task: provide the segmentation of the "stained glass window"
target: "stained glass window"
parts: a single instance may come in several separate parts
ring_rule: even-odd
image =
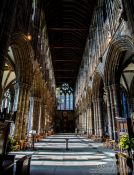
[[[127,94],[123,88],[121,88],[120,91],[120,113],[123,118],[125,118],[130,117],[131,113],[130,107],[129,104],[127,97]]]
[[[68,83],[65,83],[61,85],[62,86],[56,89],[57,103],[57,110],[73,110],[74,99],[73,96],[73,90],[69,85]]]
[[[2,101],[2,111],[4,108],[7,109],[7,113],[9,113],[11,109],[11,98],[10,94],[9,89],[4,93],[4,97]]]
[[[69,99],[70,97],[68,93],[66,95],[66,110],[69,110]]]

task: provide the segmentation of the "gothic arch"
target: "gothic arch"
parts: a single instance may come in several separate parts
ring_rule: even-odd
[[[32,81],[33,73],[33,57],[34,57],[32,48],[30,42],[24,34],[16,34],[12,36],[10,40],[9,46],[11,46],[13,53],[15,61],[16,66],[15,70],[16,68],[16,81],[18,82],[22,82],[30,85]]]
[[[106,118],[106,113],[104,116],[104,102],[103,98],[104,94],[104,84],[103,80],[101,76],[97,71],[94,76],[92,88],[92,95],[93,109],[93,113],[94,127],[95,135],[101,137],[105,133],[105,129],[104,129],[106,125],[104,122],[104,121]]]
[[[107,86],[111,84],[115,84],[116,71],[117,71],[121,57],[122,57],[123,51],[132,51],[130,52],[134,51],[134,46],[132,40],[129,36],[122,36],[115,38],[112,42],[109,48],[109,49],[106,60],[104,71],[105,85]]]

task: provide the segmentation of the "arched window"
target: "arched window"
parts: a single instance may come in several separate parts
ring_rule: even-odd
[[[60,110],[73,110],[74,105],[73,105],[74,103],[73,90],[69,85],[70,84],[65,83],[60,86],[62,87],[57,88],[56,92],[57,100],[58,105],[57,103],[57,109]]]
[[[125,118],[130,117],[130,115],[131,113],[129,104],[127,94],[124,88],[120,88],[120,113],[121,117]]]
[[[6,112],[9,113],[11,109],[11,97],[9,89],[4,93],[4,96],[2,102],[2,112],[5,108],[6,110]]]

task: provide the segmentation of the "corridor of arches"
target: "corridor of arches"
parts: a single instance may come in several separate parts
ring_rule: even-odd
[[[9,151],[16,156],[17,161],[20,155],[29,154],[32,156],[31,163],[31,175],[38,171],[37,164],[41,167],[43,173],[57,175],[70,173],[75,174],[97,174],[97,168],[102,168],[106,174],[110,163],[114,169],[110,173],[117,174],[117,168],[122,174],[121,169],[133,171],[134,129],[134,22],[134,4],[133,0],[92,0],[5,0],[0,1],[1,8],[0,13],[0,118],[0,155],[10,154]],[[128,159],[123,159],[124,163],[120,163],[121,168],[115,166],[115,163],[121,162],[122,158],[116,159],[113,157],[117,154],[120,158],[120,151],[131,160],[131,164],[127,164]],[[120,139],[125,136],[128,140],[127,147],[121,147]],[[66,139],[64,138],[69,138],[69,151],[64,150]],[[13,144],[8,151],[10,140]],[[9,127],[5,133],[4,128]],[[49,165],[52,169],[49,173]],[[66,173],[61,170],[65,169]]]

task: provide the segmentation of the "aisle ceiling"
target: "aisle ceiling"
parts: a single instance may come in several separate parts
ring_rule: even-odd
[[[48,35],[53,64],[56,81],[57,86],[64,82],[66,82],[73,86],[75,85],[75,83],[81,62],[84,49],[87,36],[88,36],[89,27],[91,20],[95,4],[95,0],[45,0],[44,3],[44,8],[45,12]]]

